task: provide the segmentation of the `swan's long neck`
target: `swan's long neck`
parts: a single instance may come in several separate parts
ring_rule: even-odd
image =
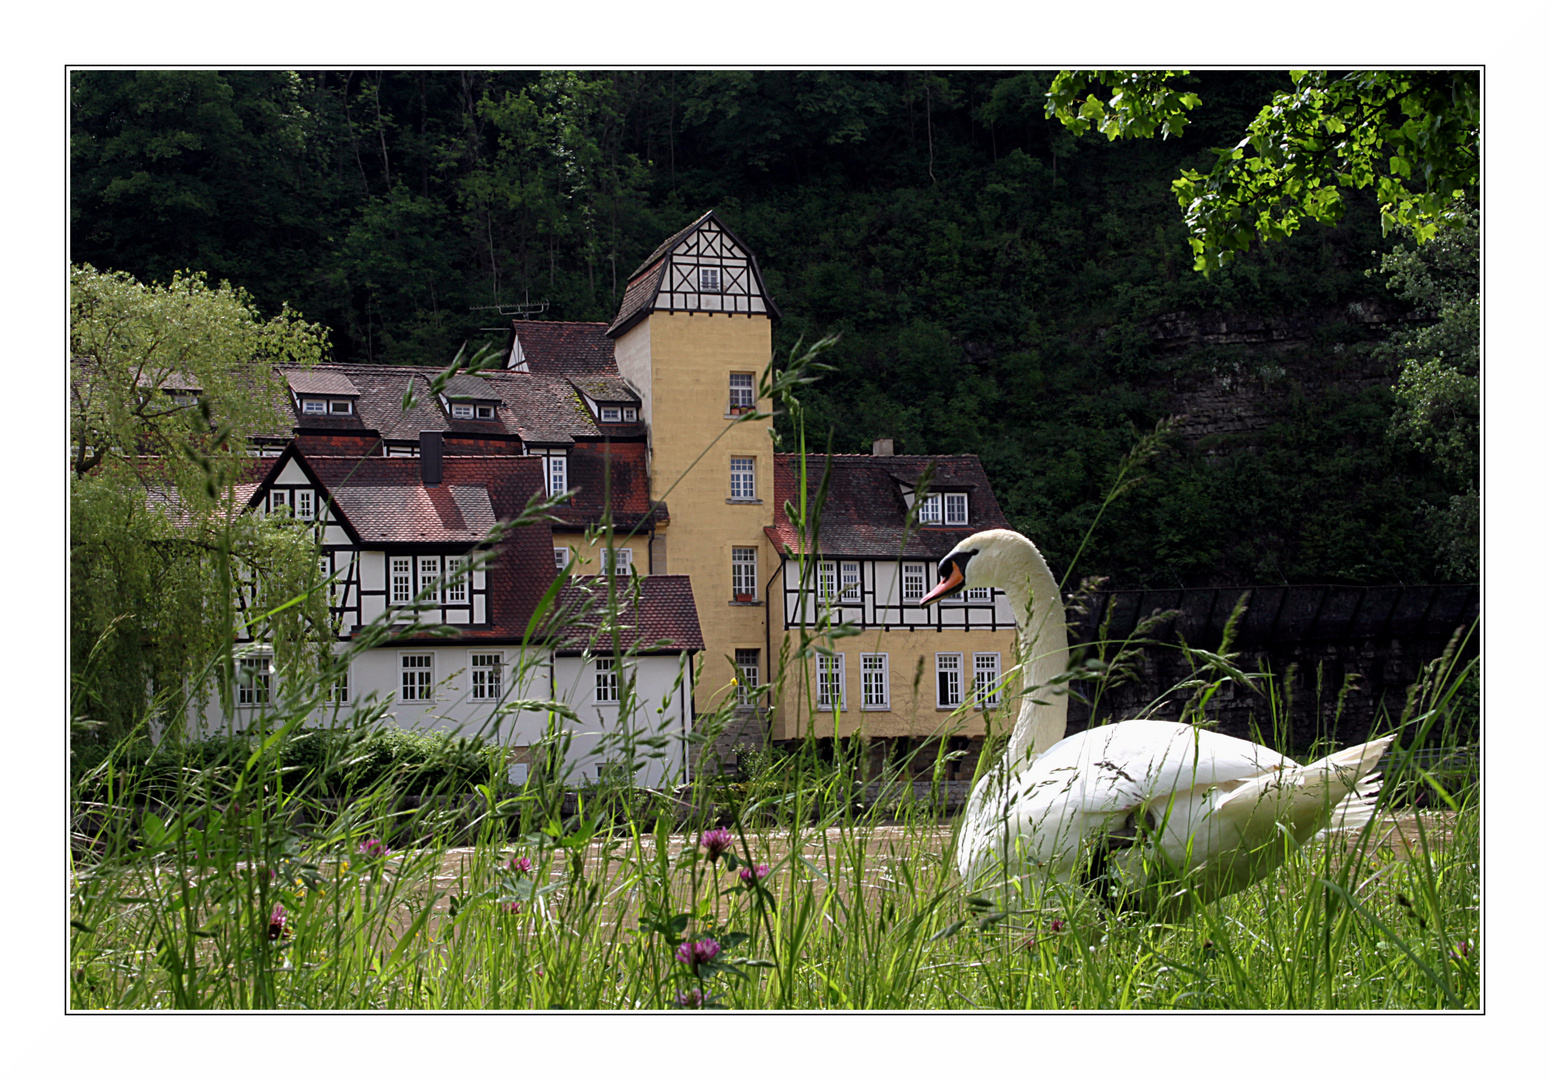
[[[1067,698],[1064,685],[1053,681],[1067,670],[1067,639],[1064,608],[1057,585],[1042,556],[1033,544],[1026,541],[1007,553],[998,584],[1006,593],[1018,624],[1024,676],[1024,692],[1006,753],[1007,766],[1015,769],[1064,738],[1067,718]]]

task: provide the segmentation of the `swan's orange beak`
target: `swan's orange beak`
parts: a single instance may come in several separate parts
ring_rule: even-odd
[[[964,585],[964,577],[962,569],[956,560],[949,563],[950,569],[949,575],[919,601],[919,605],[923,607],[937,601],[958,591]]]

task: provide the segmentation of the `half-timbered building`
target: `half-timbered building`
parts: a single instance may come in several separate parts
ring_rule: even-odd
[[[594,776],[635,730],[688,732],[696,715],[727,704],[738,719],[720,750],[729,763],[731,743],[865,734],[895,740],[980,739],[1013,659],[1014,621],[1004,596],[970,594],[925,610],[917,602],[936,582],[936,563],[959,539],[979,529],[1006,525],[983,470],[973,456],[899,456],[884,439],[873,454],[836,457],[817,536],[804,536],[783,508],[797,499],[797,459],[773,452],[766,424],[742,419],[770,408],[760,383],[771,356],[771,320],[779,315],[752,252],[710,212],[662,243],[628,279],[617,316],[609,323],[514,321],[500,366],[446,377],[438,368],[354,364],[282,368],[292,412],[290,429],[259,437],[257,452],[274,460],[247,500],[254,513],[283,514],[314,529],[341,649],[385,622],[393,637],[358,652],[336,693],[343,702],[375,695],[405,727],[479,729],[507,696],[566,700],[583,718],[578,745]],[[754,691],[781,676],[771,663],[825,617],[859,631],[786,672],[780,693]],[[279,691],[254,642],[247,696],[238,709],[258,710]],[[519,763],[548,718],[524,713],[502,721]],[[629,612],[598,639],[587,604],[606,595]],[[507,529],[535,494],[562,498],[546,519]],[[566,577],[556,607],[579,617],[547,626],[538,612],[558,574]],[[618,716],[621,681],[632,679],[647,710],[633,719]],[[688,763],[661,759],[643,782],[657,782]],[[806,470],[813,485],[826,466],[814,458]]]

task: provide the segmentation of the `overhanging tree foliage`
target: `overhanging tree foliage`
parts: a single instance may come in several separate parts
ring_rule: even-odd
[[[267,322],[257,318],[246,295],[228,285],[210,287],[201,276],[177,276],[166,286],[146,286],[127,276],[78,267],[72,270],[71,291],[71,598],[72,718],[114,737],[147,721],[172,722],[218,687],[229,697],[231,647],[236,634],[272,639],[277,666],[302,665],[326,635],[327,618],[312,535],[296,523],[247,515],[239,485],[254,480],[268,463],[250,456],[250,435],[284,429],[274,361],[311,362],[321,356],[321,331],[287,314]],[[263,618],[294,595],[307,599]]]
[[[1210,272],[1256,243],[1286,239],[1309,220],[1328,225],[1340,222],[1346,210],[1342,190],[1375,189],[1385,233],[1407,230],[1418,244],[1435,236],[1450,206],[1475,196],[1478,184],[1480,112],[1478,74],[1472,71],[1292,71],[1293,90],[1276,93],[1251,122],[1242,140],[1231,148],[1215,150],[1216,161],[1207,173],[1186,168],[1173,187],[1189,228],[1196,269]],[[1198,98],[1169,84],[1174,72],[1120,72],[1061,73],[1051,84],[1046,111],[1079,135],[1093,127],[1112,139],[1181,133]],[[1089,86],[1107,86],[1107,102],[1088,91]]]

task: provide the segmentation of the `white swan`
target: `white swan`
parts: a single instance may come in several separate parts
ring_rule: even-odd
[[[984,774],[969,797],[957,847],[960,877],[973,888],[1014,887],[1036,894],[1051,881],[1099,885],[1108,900],[1130,906],[1183,908],[1234,892],[1274,871],[1292,847],[1325,829],[1356,829],[1370,817],[1378,780],[1372,772],[1393,736],[1355,746],[1304,766],[1262,745],[1177,723],[1136,719],[1094,728],[1065,739],[1066,697],[1055,681],[1068,664],[1065,615],[1057,585],[1037,547],[1016,532],[989,529],[962,540],[940,563],[941,583],[921,600],[922,607],[966,588],[1004,589],[1016,615],[1024,660],[1024,692],[1005,756]]]

